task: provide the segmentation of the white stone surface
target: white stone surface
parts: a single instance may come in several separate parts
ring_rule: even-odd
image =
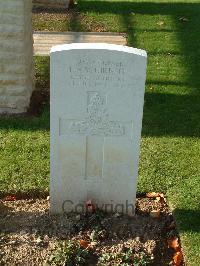
[[[0,0],[0,113],[21,113],[26,112],[27,108],[28,108],[33,88],[33,44],[31,19],[32,1],[30,0]]]
[[[126,46],[107,44],[76,43],[52,47],[51,52],[51,186],[50,190],[51,196],[51,213],[57,213],[75,211],[82,211],[85,207],[85,203],[90,200],[104,210],[134,214],[141,132],[146,71],[146,62],[147,56],[145,51],[132,48]]]
[[[119,33],[97,32],[53,32],[37,31],[33,33],[34,45],[34,55],[47,56],[49,56],[51,48],[54,46],[59,45],[73,43],[108,43],[121,45],[125,45],[127,44],[126,35],[123,33]]]

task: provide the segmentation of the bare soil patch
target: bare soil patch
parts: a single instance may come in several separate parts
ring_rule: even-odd
[[[50,95],[49,94],[49,90],[38,89],[38,90],[33,91],[30,101],[30,105],[28,110],[27,113],[28,116],[39,116],[41,115],[45,105],[47,105],[49,102]]]
[[[68,31],[99,32],[106,32],[106,28],[104,24],[102,22],[98,22],[95,18],[90,18],[86,15],[76,10],[76,8],[68,9],[60,7],[56,8],[51,7],[34,5],[32,10],[33,16],[33,29],[36,31]]]
[[[85,265],[97,265],[99,258],[104,254],[114,254],[120,250],[130,248],[137,254],[145,254],[148,258],[148,263],[142,265],[169,265],[172,261],[174,250],[169,248],[166,241],[171,237],[178,236],[173,216],[165,202],[159,202],[155,199],[144,197],[137,198],[136,211],[136,215],[133,217],[118,214],[107,214],[97,211],[93,213],[81,214],[72,213],[61,216],[49,216],[49,201],[46,199],[26,199],[17,200],[7,197],[0,201],[0,265],[45,265],[52,265],[52,257],[61,242],[71,239],[82,244],[89,243],[92,250],[91,255],[88,259]],[[160,209],[160,214],[157,218],[153,218],[150,214],[155,209]],[[121,265],[113,263],[108,264],[104,263],[100,265]],[[71,265],[84,265],[75,263]]]

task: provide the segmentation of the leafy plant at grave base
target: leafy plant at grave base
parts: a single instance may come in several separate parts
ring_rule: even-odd
[[[113,253],[115,252],[109,253],[103,253],[101,257],[99,258],[98,263],[99,266],[104,265],[125,266],[131,266],[129,265],[136,266],[145,266],[150,265],[151,261],[151,256],[143,251],[139,252],[134,252],[134,250],[130,248],[126,249],[124,249],[124,250],[118,253]]]
[[[101,226],[101,221],[105,216],[106,214],[104,212],[97,210],[95,213],[91,214],[90,213],[85,215],[85,217],[75,224],[74,224],[73,228],[74,226],[75,231],[79,231],[85,229],[89,229],[89,228],[96,231],[100,231],[100,230],[104,229],[102,225]]]
[[[92,241],[98,241],[106,237],[107,233],[105,229],[101,229],[103,228],[99,226],[95,226],[97,227],[94,227],[90,235],[91,242]]]
[[[85,265],[85,264],[87,260],[90,256],[90,251],[86,248],[83,247],[78,241],[72,240],[68,240],[60,245],[56,251],[51,257],[49,260],[50,265],[59,265],[74,266]]]

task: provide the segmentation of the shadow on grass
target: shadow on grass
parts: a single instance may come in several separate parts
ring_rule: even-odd
[[[125,14],[133,12],[143,14],[147,14],[152,15],[156,14],[167,15],[177,14],[177,13],[181,14],[183,11],[187,13],[196,11],[197,13],[196,7],[198,6],[199,8],[199,3],[161,3],[163,2],[157,3],[145,1],[145,2],[123,1],[103,1],[91,0],[93,1],[85,0],[79,0],[78,2],[78,6],[80,10],[86,12],[91,11],[101,13]]]
[[[199,112],[199,108],[200,96],[194,95],[179,95],[160,93],[151,93],[147,92],[145,95],[145,101],[143,121],[143,125],[142,136],[185,136],[196,137],[200,136]],[[30,117],[0,118],[0,129],[15,130],[25,130],[30,131],[45,130],[49,130],[49,106],[50,105],[46,106],[42,116],[40,117],[34,117],[30,119]]]
[[[78,8],[81,12],[95,12],[101,14],[103,13],[121,15],[122,24],[124,25],[127,31],[128,35],[128,39],[129,45],[137,47],[137,40],[134,36],[134,31],[135,29],[134,24],[132,27],[131,17],[132,13],[144,15],[170,15],[173,19],[176,25],[174,30],[176,33],[177,39],[179,39],[181,43],[181,49],[180,53],[185,56],[185,65],[188,70],[187,84],[193,87],[200,87],[199,68],[199,60],[197,60],[200,56],[200,34],[199,21],[200,3],[160,3],[142,2],[144,3],[136,2],[127,2],[123,1],[119,2],[99,1],[79,1]],[[186,15],[188,21],[185,23],[183,22]],[[144,32],[148,31],[148,29],[143,29]],[[180,20],[183,18],[183,21]]]
[[[50,126],[49,116],[50,117],[49,105],[48,105],[44,107],[44,110],[41,116],[39,117],[35,117],[27,115],[29,114],[21,115],[14,115],[10,117],[9,116],[7,117],[4,116],[0,117],[0,130],[6,130],[11,131],[9,130],[24,131],[32,131],[49,130]]]
[[[145,95],[145,103],[143,121],[143,125],[142,136],[168,136],[166,135],[174,136],[200,136],[200,125],[198,122],[199,118],[199,108],[200,96],[192,95],[179,95],[160,93],[148,93],[148,91]]]
[[[177,207],[174,212],[176,217],[179,219],[177,219],[179,226],[180,233],[181,232],[186,232],[184,231],[195,232],[199,232],[200,234],[199,220],[200,222],[200,211],[198,210],[179,209]]]

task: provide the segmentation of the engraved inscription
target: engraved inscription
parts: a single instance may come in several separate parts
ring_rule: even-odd
[[[88,92],[88,97],[87,116],[85,120],[79,121],[75,121],[71,122],[69,129],[70,133],[76,133],[90,135],[111,136],[123,136],[125,133],[125,129],[123,125],[118,122],[114,121],[109,121],[109,115],[106,109],[106,101],[105,96],[101,96],[99,92]]]
[[[129,81],[127,75],[124,64],[120,61],[102,60],[83,58],[81,59],[74,60],[74,63],[67,68],[67,72],[70,83],[72,87],[80,86],[84,88],[93,87],[98,87],[98,91],[104,87],[112,85],[111,84],[115,87],[119,87],[123,89],[127,85]],[[126,80],[125,77],[125,72],[126,74]],[[129,80],[132,81],[132,78]]]

